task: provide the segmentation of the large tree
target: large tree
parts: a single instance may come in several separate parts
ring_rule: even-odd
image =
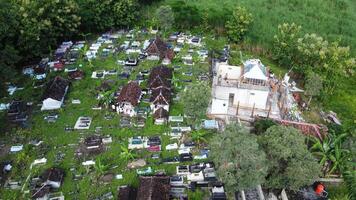
[[[269,168],[265,186],[269,188],[287,188],[296,190],[303,186],[309,185],[319,177],[320,171],[320,166],[317,161],[310,152],[309,152],[305,143],[305,136],[296,129],[291,127],[281,126],[272,126],[261,136],[259,138],[259,142],[267,155]]]
[[[19,46],[21,46],[22,53],[29,59],[33,59],[35,56],[39,57],[48,52],[51,46],[57,45],[57,42],[61,39],[68,39],[73,36],[73,34],[77,32],[81,19],[77,14],[79,8],[77,3],[73,0],[39,0],[35,1],[18,1],[20,6],[19,13],[21,15],[20,26],[20,33]]]
[[[278,31],[276,35],[274,37],[274,47],[272,50],[274,59],[276,59],[279,63],[281,65],[289,68],[293,66],[293,60],[294,62],[296,55],[297,57],[296,50],[296,42],[300,35],[301,28],[302,27],[294,23],[288,24],[289,23],[285,23],[283,24],[278,25]]]
[[[349,47],[340,46],[338,42],[329,42],[322,37],[316,34],[311,34],[307,33],[301,36],[301,27],[293,23],[291,24],[287,24],[279,25],[277,34],[275,36],[275,42],[273,50],[274,57],[281,65],[292,69],[303,77],[312,71],[318,74],[323,81],[323,91],[327,94],[332,94],[343,78],[353,75],[356,68],[356,59],[351,55]]]
[[[180,96],[184,106],[184,111],[185,115],[189,116],[192,122],[196,122],[205,117],[209,102],[210,102],[211,90],[209,86],[205,83],[203,82],[200,82],[189,85],[180,95]]]
[[[185,29],[187,29],[200,25],[201,21],[201,15],[197,7],[194,5],[187,4],[186,1],[178,0],[180,1],[174,1],[171,5],[172,9],[174,13],[175,25],[175,27]]]
[[[19,18],[17,5],[13,3],[9,0],[0,1],[0,61],[0,97],[5,96],[6,94],[6,87],[5,83],[12,80],[16,76],[15,65],[21,58],[17,49],[16,50],[16,45],[18,38],[18,31],[19,24],[18,20]]]
[[[250,26],[253,21],[253,18],[251,13],[249,13],[247,9],[239,6],[233,12],[231,17],[226,23],[227,34],[231,41],[235,42],[239,42],[243,40]]]
[[[169,6],[161,6],[157,9],[156,14],[156,19],[158,20],[159,24],[160,27],[164,29],[165,32],[166,30],[171,28],[174,22],[174,18],[172,8]]]
[[[224,132],[216,135],[211,141],[211,156],[215,164],[216,164],[218,177],[224,182],[230,192],[235,192],[239,190],[253,188],[260,184],[264,183],[267,173],[266,156],[260,147],[257,141],[257,136],[249,133],[248,130],[241,126],[236,124],[232,124],[227,126]]]

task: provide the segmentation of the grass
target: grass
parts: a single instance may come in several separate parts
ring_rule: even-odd
[[[339,41],[342,45],[351,47],[351,53],[356,56],[356,25],[354,22],[356,19],[356,1],[350,0],[344,0],[342,1],[336,0],[240,0],[236,1],[232,0],[219,1],[211,0],[192,0],[190,1],[183,1],[188,4],[196,6],[203,16],[207,13],[209,20],[213,25],[223,26],[226,19],[231,13],[233,8],[238,5],[246,7],[253,15],[254,21],[247,35],[247,43],[251,43],[269,49],[273,48],[273,38],[277,31],[278,24],[293,22],[302,26],[303,33],[315,33],[324,37],[329,41]],[[332,110],[339,114],[348,126],[355,126],[356,118],[356,91],[354,88],[356,77],[354,76],[340,80],[340,86],[336,89],[335,93],[326,97],[322,102],[323,107],[325,111]],[[268,62],[268,59],[261,58],[261,60],[269,66],[281,78],[287,70]],[[161,3],[170,5],[179,0],[166,0]],[[237,59],[240,59],[238,54]]]
[[[85,78],[79,81],[74,81],[72,83],[63,108],[58,110],[59,118],[55,123],[49,124],[42,118],[51,112],[41,112],[39,106],[34,106],[33,113],[31,119],[30,129],[22,131],[10,130],[12,137],[6,136],[1,137],[6,143],[13,144],[11,141],[15,134],[22,139],[20,143],[27,143],[29,139],[38,138],[42,140],[49,147],[45,157],[49,160],[44,166],[37,166],[30,170],[29,165],[34,160],[40,158],[41,151],[28,145],[25,145],[24,155],[28,158],[24,161],[26,168],[21,170],[15,165],[10,175],[11,179],[16,180],[22,180],[29,175],[32,177],[38,175],[46,169],[53,166],[57,166],[62,168],[66,171],[66,176],[63,184],[60,190],[67,197],[82,199],[93,199],[107,192],[112,192],[115,196],[117,193],[117,187],[123,185],[131,185],[137,187],[139,183],[135,170],[126,170],[127,161],[120,159],[121,146],[127,146],[128,137],[135,136],[148,136],[159,135],[162,139],[162,147],[161,158],[179,155],[176,151],[167,151],[163,148],[168,144],[178,142],[164,135],[169,129],[169,125],[160,126],[154,125],[151,115],[147,118],[145,128],[141,129],[133,128],[119,128],[120,115],[104,110],[92,110],[91,108],[99,103],[95,96],[97,92],[96,89],[104,80],[91,78],[91,73],[96,70],[101,70],[116,69],[121,73],[122,67],[116,64],[116,59],[125,59],[126,55],[121,52],[118,56],[112,55],[106,58],[97,58],[90,63],[79,59],[75,66],[83,65],[81,69],[85,72]],[[79,159],[73,155],[81,138],[94,134],[96,127],[103,127],[99,134],[104,135],[110,135],[114,142],[108,146],[108,150],[101,154]],[[100,159],[108,168],[107,172],[118,174],[123,174],[123,180],[115,180],[111,183],[106,185],[99,182],[98,179],[101,175],[95,168],[87,169],[81,165],[81,162],[90,159],[96,160]],[[209,63],[201,64],[198,63],[194,68],[183,66],[178,58],[173,64],[182,66],[181,71],[175,73],[176,77],[181,80],[186,79],[191,79],[196,82],[196,77],[199,73],[208,71],[209,67]],[[42,93],[42,89],[32,89],[32,80],[28,79],[23,79],[25,90],[16,92],[14,97],[32,101],[36,104],[40,102],[40,98]],[[169,175],[173,175],[176,169],[174,165],[162,164],[150,158],[152,153],[145,150],[133,151],[141,158],[145,158],[151,167],[156,170],[163,170]],[[63,129],[66,125],[72,127],[79,116],[90,116],[93,120],[89,131],[77,131],[67,132]],[[19,191],[8,190],[1,188],[0,191],[1,197],[7,199],[15,199],[28,198],[30,194],[24,195]],[[129,79],[134,80],[139,71],[157,66],[160,63],[156,61],[143,61],[139,65],[132,73]],[[183,115],[183,105],[178,102],[172,102],[170,115]],[[129,80],[123,80],[113,76],[104,78],[115,80],[114,89],[125,84]],[[75,169],[75,173],[84,175],[82,180],[77,181],[73,181],[71,169]],[[20,155],[13,154],[0,158],[0,161],[9,160],[16,160]],[[63,152],[65,155],[63,162],[56,163],[55,159],[58,152]],[[62,72],[51,72],[49,79],[58,75],[66,77],[66,73]],[[184,76],[181,72],[192,70],[194,76]],[[74,99],[79,99],[82,103],[78,105],[70,103]],[[109,113],[114,119],[107,120],[103,117]],[[186,45],[182,53],[183,55],[187,52],[189,47]],[[181,89],[174,89],[177,94]],[[179,85],[183,86],[187,84],[183,82]],[[24,189],[28,191],[28,183]],[[2,99],[2,101],[9,101],[9,99]],[[117,42],[120,44],[123,39],[121,39]],[[72,193],[78,190],[78,194]],[[140,105],[147,105],[144,102]],[[196,58],[197,54],[192,56]]]
[[[30,149],[26,152],[28,156],[25,169],[20,169],[14,166],[14,171],[9,175],[14,179],[20,179],[29,175],[34,176],[39,174],[48,167],[54,166],[58,166],[66,170],[66,177],[61,190],[66,196],[81,199],[95,198],[111,190],[115,196],[117,186],[124,185],[129,185],[138,186],[138,177],[135,170],[125,170],[127,162],[120,159],[121,145],[127,145],[127,138],[135,135],[140,136],[160,135],[164,146],[178,141],[172,140],[163,134],[169,129],[169,125],[163,126],[154,125],[152,117],[147,118],[145,129],[125,128],[118,128],[120,117],[115,113],[111,113],[114,117],[110,120],[105,120],[104,117],[108,112],[104,110],[93,110],[90,108],[99,102],[95,99],[96,88],[101,84],[102,80],[94,79],[90,78],[92,72],[101,69],[117,69],[121,72],[122,68],[116,64],[116,59],[124,59],[126,56],[122,53],[117,56],[112,55],[104,59],[99,59],[93,60],[91,64],[86,61],[79,60],[77,64],[83,64],[82,69],[86,72],[86,77],[82,80],[73,82],[67,97],[64,108],[58,111],[60,116],[59,120],[53,124],[49,124],[43,120],[43,117],[50,112],[40,112],[38,106],[34,107],[30,132],[23,132],[16,134],[20,137],[26,135],[30,136],[24,140],[36,137],[41,138],[50,147],[46,155],[48,162],[46,165],[37,167],[30,171],[28,166],[34,159],[38,159],[41,152],[34,149]],[[109,150],[95,157],[90,157],[80,160],[73,156],[76,148],[69,144],[78,144],[80,138],[95,133],[95,127],[102,127],[101,135],[111,135],[113,139],[113,143],[108,145]],[[334,97],[324,106],[340,113],[343,118],[355,108],[355,98],[349,98],[356,95],[351,85],[343,84],[343,90],[337,91],[338,95]],[[196,54],[193,55],[195,63],[194,67],[184,66],[179,58],[187,53],[189,47],[186,45],[181,53],[177,57],[171,66],[176,65],[182,65],[181,69],[175,73],[175,77],[181,80],[190,79],[194,82],[197,81],[197,75],[209,71],[209,63],[199,63],[196,58]],[[84,160],[90,159],[102,159],[102,162],[109,166],[108,172],[116,174],[123,174],[123,180],[114,180],[110,185],[105,185],[97,181],[98,173],[93,167],[89,172],[80,164]],[[35,104],[39,102],[42,90],[32,88],[32,81],[28,80],[22,80],[26,89],[15,93],[15,97],[33,101]],[[67,125],[72,127],[79,116],[89,116],[93,118],[93,122],[89,131],[81,131],[65,132],[63,128]],[[170,175],[175,173],[175,165],[160,164],[150,158],[151,153],[144,151],[135,151],[139,156],[146,159],[155,170],[163,170]],[[278,66],[266,58],[258,56],[264,64],[268,66],[281,78],[287,70]],[[134,79],[140,70],[151,68],[159,63],[155,61],[145,61],[139,64],[138,69],[133,71],[130,80]],[[19,199],[23,198],[22,193],[9,190],[0,189],[1,196],[6,199]],[[174,101],[170,110],[170,115],[183,115],[184,104]],[[241,64],[239,49],[238,47],[233,49],[231,64]],[[71,168],[84,175],[83,179],[78,181],[72,181],[72,175]],[[124,85],[127,81],[112,76],[105,78],[115,80],[114,88]],[[59,150],[65,154],[65,159],[60,163],[55,163],[55,157]],[[14,136],[16,130],[9,130],[12,135],[2,137],[3,140],[12,144],[11,140]],[[163,150],[160,156],[165,157],[176,156],[178,152],[172,152]],[[242,54],[244,59],[256,57],[257,56],[243,50]],[[201,191],[189,194],[193,199],[198,199],[202,198]],[[9,155],[0,159],[1,160],[13,160],[17,159],[18,155]],[[81,99],[81,105],[74,105],[70,103],[72,99]],[[350,109],[342,107],[346,101],[352,104]],[[180,72],[187,72],[192,71],[194,76],[185,76]],[[66,76],[64,72],[52,73],[51,76],[59,75]],[[181,89],[175,87],[175,93],[179,93]],[[79,190],[77,196],[71,192]],[[179,85],[184,86],[188,84],[183,82]],[[337,101],[343,98],[344,101]],[[196,3],[200,1],[191,1]],[[117,42],[121,43],[122,39]]]
[[[189,1],[184,1],[189,5],[195,5],[202,13],[208,11],[209,21],[224,20],[229,15],[234,7],[238,5],[246,7],[253,15],[254,21],[248,36],[249,40],[256,44],[263,45],[266,47],[273,48],[272,43],[273,37],[277,30],[277,25],[286,22],[294,22],[302,26],[305,33],[317,33],[331,41],[340,39],[342,44],[347,46],[351,46],[354,54],[356,51],[356,26],[354,22],[356,19],[356,1],[350,0],[345,0],[341,1],[337,0],[256,0],[227,0],[223,1],[209,0],[193,0]],[[162,4],[171,4],[178,0],[165,0]]]

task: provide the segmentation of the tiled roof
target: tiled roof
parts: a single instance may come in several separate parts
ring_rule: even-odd
[[[169,177],[167,176],[153,176],[145,177],[141,176],[140,179],[140,183],[136,200],[169,200],[169,190],[170,192]]]
[[[166,88],[158,88],[160,89],[156,89],[152,90],[150,101],[151,102],[154,104],[164,105],[168,105],[170,103],[171,95],[171,90]]]
[[[56,100],[61,101],[64,96],[66,92],[66,88],[68,87],[70,82],[67,80],[59,76],[56,77],[48,82],[43,94],[42,98],[43,100],[49,98],[55,99]]]
[[[167,44],[159,37],[155,37],[157,38],[147,47],[146,52],[150,55],[156,55],[160,57],[161,59],[166,58],[172,60],[174,56],[174,52],[173,50],[168,48]]]
[[[166,118],[166,120],[169,116],[169,114],[167,110],[166,110],[162,107],[158,109],[154,112],[153,117],[154,115],[154,119]]]
[[[120,94],[117,99],[118,103],[129,102],[134,106],[137,106],[141,95],[141,89],[139,85],[135,82],[131,82],[122,88]]]
[[[172,69],[165,66],[158,66],[153,68],[152,67],[149,77],[149,82],[153,81],[157,76],[159,76],[164,79],[171,79],[173,74],[172,73]]]

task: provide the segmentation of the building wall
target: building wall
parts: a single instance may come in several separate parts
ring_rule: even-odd
[[[230,107],[233,106],[237,106],[239,101],[240,102],[240,106],[248,107],[252,108],[255,103],[255,108],[262,109],[266,109],[266,107],[269,91],[255,90],[238,88],[234,87],[228,87],[216,86],[215,89],[214,93],[214,97],[221,100],[225,100],[225,102],[229,103],[229,97],[232,93],[234,97],[233,101],[233,105],[229,105]]]

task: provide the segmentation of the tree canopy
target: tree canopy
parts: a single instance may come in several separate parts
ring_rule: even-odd
[[[267,157],[269,168],[265,185],[269,188],[281,188],[279,189],[288,188],[294,190],[296,190],[303,186],[311,184],[315,179],[319,177],[321,167],[311,153],[309,152],[305,143],[305,137],[295,128],[283,126],[271,126],[263,135],[259,137],[259,143],[267,155]]]
[[[94,33],[109,30],[115,28],[124,28],[132,26],[133,22],[137,20],[138,8],[137,0],[105,0],[101,1],[91,0],[38,0],[34,1],[8,0],[2,0],[0,3],[0,78],[0,96],[6,95],[4,82],[13,81],[16,74],[24,65],[38,62],[42,56],[47,56],[53,50],[60,41],[78,38],[78,33]]]
[[[322,37],[316,34],[307,33],[301,36],[301,27],[293,23],[291,24],[286,23],[278,26],[278,32],[274,37],[275,41],[273,51],[275,59],[283,66],[290,68],[301,75],[306,75],[311,71],[318,74],[321,78],[323,82],[323,88],[326,94],[332,94],[334,90],[340,83],[340,79],[353,75],[356,67],[356,60],[351,56],[349,47],[344,47],[340,46],[338,41],[333,42],[329,42]]]
[[[251,13],[249,13],[247,9],[239,6],[233,12],[231,17],[226,23],[227,34],[231,41],[235,42],[239,42],[243,40],[247,32],[249,27],[253,21],[253,18]]]
[[[211,147],[211,156],[214,162],[217,166],[217,173],[230,191],[235,192],[239,190],[253,188],[260,184],[264,183],[267,174],[266,155],[257,142],[257,136],[249,133],[248,130],[236,124],[232,124],[227,126],[224,132],[216,135],[212,140]]]
[[[161,6],[157,9],[156,14],[157,21],[159,22],[160,27],[164,29],[166,32],[166,30],[171,28],[174,22],[174,18],[172,8],[169,6]]]
[[[205,83],[203,82],[197,82],[199,83],[192,84],[183,91],[180,95],[184,106],[184,111],[185,115],[189,116],[193,122],[196,122],[196,120],[201,119],[205,117],[208,105],[210,101],[211,91],[210,87]]]

